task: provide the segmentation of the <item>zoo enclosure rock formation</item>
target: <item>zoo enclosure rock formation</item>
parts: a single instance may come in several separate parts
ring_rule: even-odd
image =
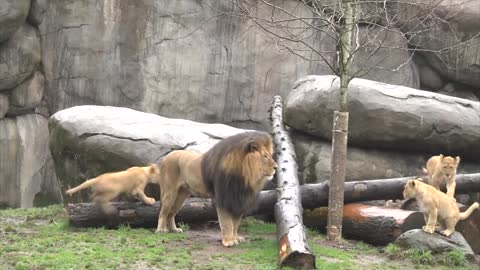
[[[349,128],[349,144],[360,147],[418,151],[458,155],[474,159],[480,155],[480,103],[400,86],[390,85],[362,79],[352,79],[349,88],[349,111],[351,116]],[[338,109],[339,91],[339,79],[335,76],[307,76],[297,81],[288,97],[286,105],[285,118],[286,124],[300,131],[331,141],[331,134],[333,111]]]
[[[79,184],[90,178],[95,177],[103,173],[124,170],[130,167],[158,162],[165,155],[174,150],[183,149],[195,150],[205,152],[221,139],[241,132],[246,131],[221,124],[207,124],[179,119],[172,119],[127,108],[104,106],[93,106],[85,105],[73,107],[56,113],[49,119],[50,143],[50,148],[55,164],[55,168],[63,191]],[[84,200],[89,202],[86,190],[82,196],[74,196],[67,201],[77,202]]]
[[[0,120],[0,142],[2,142],[0,154],[0,206],[20,207],[25,208],[35,205],[42,205],[49,203],[61,202],[62,198],[53,170],[52,160],[48,148],[48,139],[47,120],[42,116],[33,114],[29,114],[13,118],[7,118]]]
[[[276,94],[286,95],[290,89],[291,83],[300,77],[310,74],[332,74],[323,63],[312,63],[279,49],[259,31],[253,23],[237,16],[227,16],[239,11],[231,0],[211,1],[194,1],[147,0],[146,1],[49,1],[40,30],[43,48],[43,62],[45,70],[49,108],[52,113],[72,106],[91,104],[127,107],[168,117],[180,118],[203,122],[218,122],[244,127],[269,128],[264,105],[270,103],[271,97]],[[312,17],[311,9],[299,7],[296,0],[279,1],[286,10],[294,10],[301,16]],[[271,16],[268,5],[263,5],[257,16]],[[304,36],[316,36],[310,31]]]
[[[426,178],[422,170],[431,155],[425,152],[406,152],[398,150],[386,150],[373,148],[365,148],[353,146],[349,146],[347,154],[347,160],[346,181],[353,181],[359,179],[378,179],[393,178],[419,175]],[[332,148],[331,143],[332,142],[297,131],[292,131],[291,135],[294,142],[297,159],[299,166],[299,179],[301,183],[315,183],[324,181],[330,178]],[[456,172],[463,174],[480,172],[480,165],[477,161],[473,162],[462,160]]]
[[[30,0],[0,0],[0,7],[1,5],[0,14],[0,43],[10,38],[24,22],[29,12]]]
[[[42,71],[42,63],[41,40],[36,27],[41,19],[39,8],[45,8],[45,0],[0,0],[0,206],[17,207],[29,207],[61,202],[62,198],[54,171],[52,158],[48,149],[48,136],[47,119],[49,115],[44,97],[45,80]]]
[[[275,93],[285,98],[293,81],[308,74],[333,74],[324,63],[306,61],[277,46],[278,40],[271,40],[250,21],[224,15],[236,10],[231,0],[210,1],[168,1],[164,0],[120,1],[0,0],[0,123],[6,116],[10,121],[21,115],[40,114],[46,117],[62,109],[77,105],[94,104],[125,106],[166,116],[184,118],[206,122],[221,122],[243,127],[264,128],[267,121],[264,107]],[[417,87],[419,80],[421,88],[474,99],[473,92],[480,90],[479,61],[480,43],[474,43],[468,48],[459,52],[451,51],[441,62],[432,54],[414,56],[413,63],[404,49],[392,54],[387,69],[409,60],[398,72],[382,71],[367,74],[367,78],[380,79],[384,82]],[[466,4],[447,6],[443,3],[436,8],[440,14],[459,14],[452,21],[461,38],[468,38],[478,27],[479,1],[467,1]],[[321,34],[308,31],[303,33],[313,47],[322,51],[334,51],[336,43]],[[297,0],[272,1],[287,10],[295,10],[296,14],[311,18],[312,11]],[[381,58],[386,52],[380,49],[377,56],[369,54],[368,50],[356,55],[357,64],[371,66],[370,59]],[[426,36],[437,37],[447,44],[453,40],[453,34],[446,28],[439,28]],[[379,37],[399,42],[400,47],[406,44],[396,29]],[[435,49],[438,44],[433,40],[423,39],[415,41],[426,50]],[[273,11],[263,6],[256,10],[256,16],[269,19]],[[336,55],[332,53],[325,58],[331,63],[336,63]],[[0,178],[0,184],[10,185],[11,179]],[[284,19],[282,12],[274,13],[276,20]],[[375,33],[382,26],[369,26]],[[11,163],[14,155],[2,158]],[[26,177],[29,173],[20,173],[21,169],[11,168]],[[35,134],[46,129],[31,129]],[[53,171],[49,172],[55,178],[42,181],[56,181]],[[366,26],[362,25],[358,31],[364,31]],[[407,19],[410,14],[399,14]],[[1,142],[0,149],[8,146]],[[399,27],[402,32],[411,30]],[[401,3],[419,2],[415,0]],[[464,2],[455,0],[454,4]]]

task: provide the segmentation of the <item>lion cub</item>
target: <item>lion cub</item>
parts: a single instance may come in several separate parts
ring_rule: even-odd
[[[450,156],[444,156],[441,154],[437,156],[433,156],[427,161],[426,165],[429,178],[429,184],[439,190],[440,185],[445,182],[447,190],[447,195],[453,198],[455,194],[456,180],[456,173],[458,165],[460,161],[460,157],[458,156],[454,158]]]
[[[159,165],[153,164],[152,165],[143,167],[132,167],[124,171],[103,174],[97,177],[88,180],[76,187],[66,191],[66,194],[71,195],[83,189],[91,187],[93,192],[91,196],[93,201],[100,206],[103,211],[108,214],[112,213],[114,209],[107,203],[122,193],[127,193],[142,201],[146,204],[151,205],[155,203],[155,199],[146,196],[144,190],[147,183],[158,183],[160,175]]]
[[[469,207],[465,212],[460,213],[455,200],[444,193],[427,184],[425,184],[421,178],[417,178],[408,180],[404,188],[403,195],[406,199],[415,198],[425,218],[426,225],[421,228],[428,233],[432,233],[435,231],[438,218],[438,225],[437,229],[439,229],[441,234],[449,237],[455,230],[455,226],[459,220],[464,220],[470,216],[475,209],[479,208],[479,204],[476,202]]]

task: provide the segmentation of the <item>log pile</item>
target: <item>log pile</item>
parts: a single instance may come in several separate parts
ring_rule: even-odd
[[[100,226],[115,227],[124,224],[128,224],[134,227],[142,227],[151,228],[156,227],[160,202],[157,201],[154,205],[150,206],[139,202],[115,202],[111,205],[118,210],[108,217],[97,209],[95,205],[91,203],[68,204],[66,207],[70,222],[72,226],[81,227],[96,227]],[[347,182],[345,184],[345,203],[359,202],[374,200],[402,199],[402,189],[409,177],[405,178],[398,178],[378,180],[370,180]],[[216,219],[216,211],[210,199],[194,198],[189,198],[186,202],[184,207],[179,212],[176,220],[184,222],[202,222]],[[302,200],[302,205],[304,209],[313,209],[318,207],[327,206],[328,200],[328,184],[324,183],[310,184],[300,186],[300,193]],[[457,175],[457,179],[456,194],[462,194],[474,192],[480,192],[480,173],[475,174],[463,174]],[[256,207],[246,215],[268,214],[273,212],[274,205],[276,202],[276,190],[269,190],[260,192]]]

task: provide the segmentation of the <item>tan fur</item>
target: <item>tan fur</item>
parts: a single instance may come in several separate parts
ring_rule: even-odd
[[[456,173],[458,165],[460,161],[460,157],[458,156],[454,158],[450,156],[444,156],[441,154],[437,156],[433,156],[427,161],[426,168],[428,173],[429,179],[429,184],[439,190],[441,184],[446,183],[447,195],[453,198],[455,194],[456,180]]]
[[[218,175],[239,175],[239,178],[225,177],[232,181],[245,181],[241,184],[250,187],[251,192],[257,194],[263,187],[266,181],[270,181],[275,173],[276,164],[272,157],[273,149],[271,138],[267,135],[270,142],[266,144],[262,141],[256,141],[253,149],[245,152],[252,137],[240,135],[225,143],[214,146],[208,153],[202,154],[194,151],[184,150],[174,151],[164,157],[160,164],[161,177],[160,181],[161,199],[161,207],[156,232],[181,232],[182,230],[176,227],[175,216],[182,207],[186,199],[192,194],[199,197],[216,197],[216,206],[222,237],[222,245],[227,246],[234,246],[244,239],[238,235],[238,229],[242,215],[233,214],[227,207],[222,207],[222,202],[218,200],[220,192],[224,192],[227,198],[251,198],[249,197],[241,197],[241,193],[246,191],[228,189],[224,190],[215,183],[207,181],[204,177],[205,169]],[[226,184],[227,179],[220,177]]]
[[[455,200],[444,193],[427,184],[423,183],[421,178],[409,179],[404,188],[403,195],[406,198],[415,198],[420,208],[424,215],[426,224],[422,229],[428,233],[433,233],[436,229],[440,230],[440,233],[446,236],[450,236],[455,230],[455,226],[459,220],[464,220],[470,216],[475,209],[479,208],[479,204],[476,202],[469,207],[465,212],[460,213]]]
[[[108,202],[120,195],[122,193],[127,193],[142,201],[146,204],[151,205],[155,203],[155,199],[146,196],[144,190],[147,183],[158,183],[160,173],[158,165],[152,164],[153,165],[142,167],[132,167],[124,171],[103,174],[97,177],[88,180],[76,187],[66,191],[66,194],[71,195],[83,189],[91,187],[93,192],[92,196],[92,200],[101,207],[105,213],[109,214],[114,211]]]

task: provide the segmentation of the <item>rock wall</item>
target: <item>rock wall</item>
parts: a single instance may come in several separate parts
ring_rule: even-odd
[[[297,29],[299,21],[289,21],[283,10],[291,11],[298,16],[309,18],[307,23],[314,23],[311,8],[296,0],[275,0],[271,2],[283,8],[273,9],[267,5],[253,6],[257,1],[242,1],[259,19],[273,19],[277,22],[288,21],[288,31],[301,39],[304,44],[279,40],[265,31],[280,32],[286,30],[269,26],[264,30],[250,20],[238,15],[238,6],[231,0],[184,0],[180,1],[152,0],[67,1],[61,0],[0,0],[0,131],[7,140],[0,142],[0,149],[9,149],[8,141],[23,141],[20,137],[14,140],[8,130],[28,130],[43,138],[45,130],[36,125],[42,121],[18,121],[23,117],[48,117],[57,111],[78,105],[88,104],[122,106],[166,116],[212,123],[218,122],[240,127],[268,130],[267,109],[273,95],[279,94],[285,97],[290,93],[293,82],[309,74],[324,75],[333,74],[327,64],[303,49],[308,48],[324,52],[325,60],[332,66],[336,65],[336,42],[332,38],[336,34]],[[361,44],[370,43],[357,52],[353,66],[356,71],[377,64],[380,68],[366,73],[364,77],[387,83],[423,89],[478,101],[480,85],[480,63],[478,38],[464,49],[447,51],[440,59],[435,54],[421,53],[412,56],[408,50],[413,42],[427,51],[442,45],[452,45],[456,38],[467,39],[478,32],[479,1],[455,1],[453,6],[441,4],[433,11],[437,14],[459,14],[448,21],[454,28],[438,27],[421,38],[407,40],[403,34],[411,30],[419,13],[403,7],[391,10],[400,18],[411,21],[387,32],[382,27],[382,18],[375,19],[376,26],[363,24],[358,30]],[[15,155],[11,152],[0,151],[0,161],[6,169],[0,173],[0,185],[11,188],[0,193],[16,193],[21,198],[19,185],[14,192],[12,181],[30,183],[43,195],[52,194],[52,201],[60,198],[51,159],[47,157],[35,181],[21,168],[13,168]],[[397,54],[376,47],[378,38],[399,49]],[[422,4],[423,0],[399,1],[399,5]],[[12,197],[2,204],[24,206]],[[290,53],[290,48],[297,49],[298,56]],[[395,67],[404,62],[400,70]],[[17,151],[23,151],[18,143]],[[453,29],[459,34],[454,36]]]
[[[150,0],[146,1],[48,1],[44,22],[40,25],[49,107],[52,113],[75,105],[92,104],[128,107],[169,117],[174,117],[206,122],[220,122],[240,126],[248,125],[266,129],[267,112],[265,106],[274,94],[286,95],[294,79],[309,74],[330,74],[325,65],[311,63],[282,50],[260,33],[253,23],[236,16],[225,16],[237,10],[233,1],[180,1]],[[289,11],[297,8],[296,0],[280,1]],[[302,8],[295,11],[302,16],[312,16],[310,9]],[[263,8],[267,10],[259,16],[270,16],[266,4]]]
[[[40,37],[36,26],[43,19],[37,12],[40,2],[46,1],[14,0],[0,0],[0,206],[19,207],[29,207],[49,204],[63,201],[53,166],[53,162],[48,147],[48,131],[47,124],[48,112],[44,95],[45,83],[41,61],[41,46]]]

